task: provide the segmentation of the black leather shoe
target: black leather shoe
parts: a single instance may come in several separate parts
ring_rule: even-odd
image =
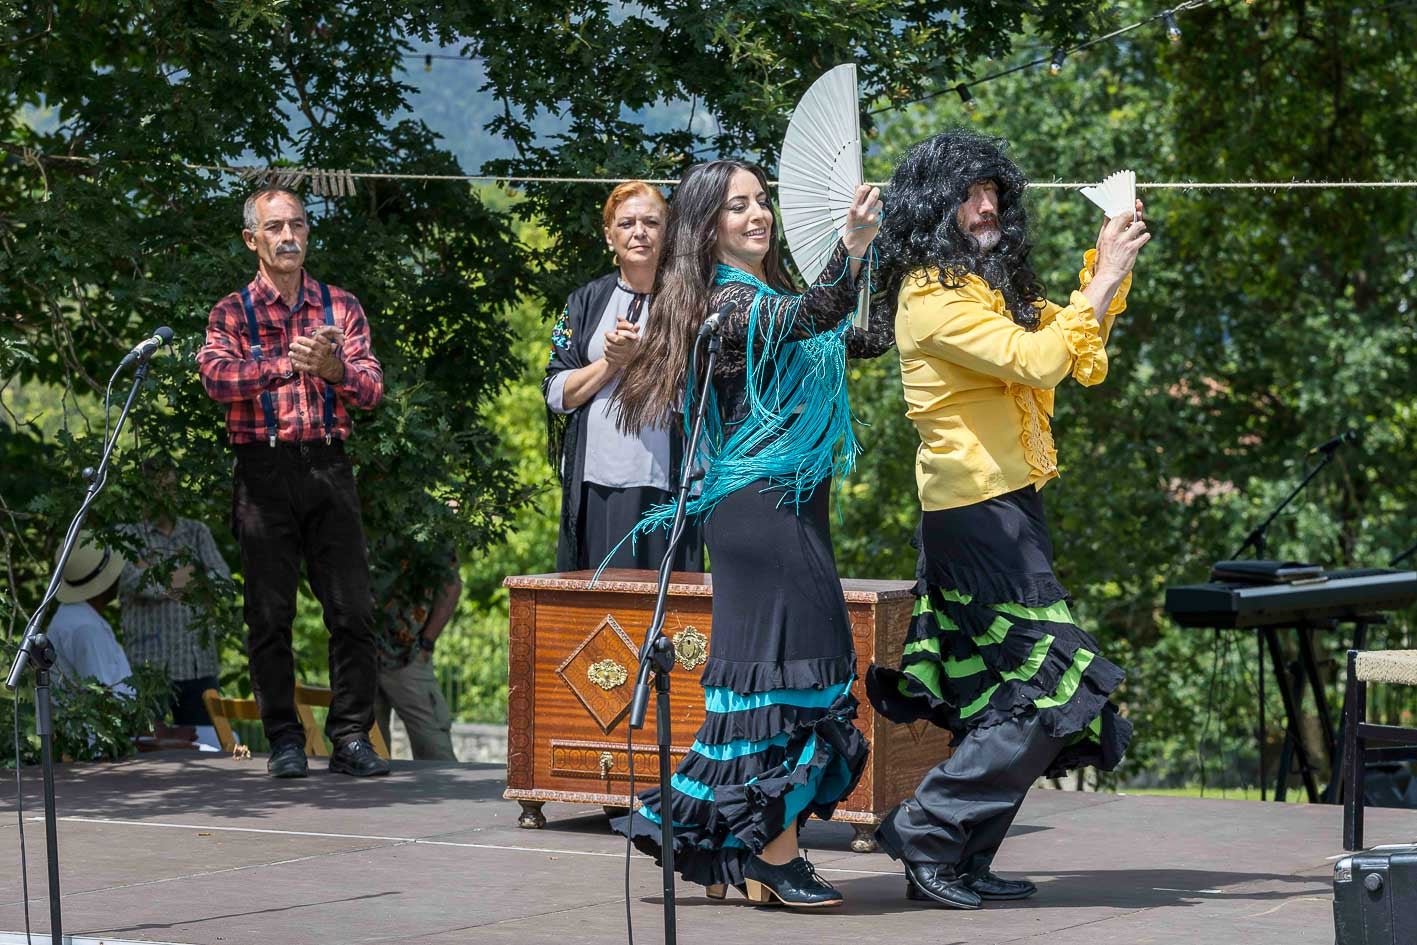
[[[268,772],[274,778],[305,778],[308,773],[308,764],[303,745],[296,743],[285,743],[274,747],[267,764]]]
[[[985,869],[965,875],[962,879],[963,883],[983,900],[1012,900],[1028,898],[1037,892],[1037,885],[1025,880],[1007,880]]]
[[[391,772],[388,763],[377,754],[368,740],[357,738],[346,742],[338,747],[331,756],[329,764],[329,771],[360,777],[386,775]]]
[[[952,868],[938,864],[928,863],[905,863],[907,882],[906,898],[916,901],[927,901],[955,909],[972,910],[979,909],[982,904],[981,897],[954,874]]]
[[[810,862],[804,857],[800,856],[783,865],[771,865],[753,855],[744,866],[747,899],[757,904],[770,904],[775,900],[790,907],[811,908],[836,906],[844,902],[841,894],[818,874]]]

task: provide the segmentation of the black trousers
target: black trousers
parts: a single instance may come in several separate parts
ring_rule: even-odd
[[[324,732],[336,747],[356,738],[367,738],[374,721],[377,668],[367,552],[352,467],[339,440],[328,446],[321,440],[297,444],[237,445],[232,524],[240,546],[245,586],[244,608],[251,679],[267,739],[273,748],[283,743],[304,743],[304,732],[296,711],[292,630],[302,558],[312,590],[321,604],[329,638],[329,665],[332,699]]]
[[[888,814],[875,834],[882,849],[897,860],[953,866],[958,875],[988,869],[1030,787],[1064,747],[1064,740],[1048,735],[1036,714],[969,732],[948,759],[927,773],[914,794]]]

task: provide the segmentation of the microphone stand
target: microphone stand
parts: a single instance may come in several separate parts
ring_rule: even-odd
[[[1250,531],[1241,545],[1230,558],[1237,559],[1248,549],[1253,548],[1257,559],[1264,559],[1267,547],[1267,530],[1279,515],[1332,460],[1336,449],[1345,442],[1340,438],[1330,448],[1322,449],[1323,459],[1308,471],[1306,475],[1264,521]],[[1267,775],[1264,757],[1265,709],[1264,660],[1264,650],[1267,637],[1264,628],[1256,628],[1257,659],[1256,674],[1258,690],[1259,787],[1262,802],[1266,800],[1266,783]],[[1272,655],[1278,673],[1280,665],[1278,646],[1276,641]],[[1281,692],[1287,704],[1289,697],[1281,680]],[[1276,797],[1282,797],[1281,788],[1277,788]]]
[[[1237,559],[1249,548],[1254,548],[1257,558],[1263,558],[1266,553],[1266,534],[1269,527],[1279,515],[1333,459],[1335,449],[1326,450],[1323,459],[1313,467],[1290,493],[1270,514],[1266,519],[1249,533],[1242,544],[1230,558]]]
[[[668,545],[659,568],[657,596],[653,616],[640,652],[638,675],[630,710],[629,725],[631,730],[643,729],[648,702],[649,678],[653,673],[656,705],[661,838],[660,839],[663,889],[665,944],[676,944],[676,913],[670,749],[671,743],[670,678],[675,662],[673,643],[661,632],[666,616],[668,590],[675,552],[683,533],[690,488],[693,479],[690,475],[702,429],[713,371],[721,346],[716,324],[708,337],[706,367],[689,440],[686,446],[675,512]]]
[[[17,690],[26,667],[32,665],[34,672],[36,731],[41,743],[41,753],[51,934],[52,945],[63,945],[60,899],[57,828],[54,782],[52,708],[50,693],[50,673],[56,658],[55,648],[40,627],[45,613],[58,591],[64,569],[76,543],[85,517],[105,484],[112,453],[140,387],[148,373],[149,353],[139,359],[131,388],[109,439],[105,444],[98,467],[88,475],[89,485],[81,505],[70,524],[44,596],[27,623],[24,636],[5,683],[9,691]]]

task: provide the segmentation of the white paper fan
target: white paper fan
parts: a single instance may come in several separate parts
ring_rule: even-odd
[[[1106,177],[1099,185],[1081,188],[1081,193],[1101,209],[1107,216],[1112,218],[1126,214],[1135,216],[1136,186],[1136,176],[1133,170],[1120,170]]]
[[[779,166],[779,203],[787,245],[799,272],[809,284],[815,281],[829,260],[838,239],[845,234],[847,214],[863,176],[856,68],[853,62],[831,69],[812,84],[793,112],[785,135]],[[869,301],[869,268],[864,266],[859,278],[862,288],[854,324],[865,328]]]

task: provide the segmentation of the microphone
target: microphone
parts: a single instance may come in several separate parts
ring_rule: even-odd
[[[698,335],[699,339],[718,333],[721,321],[735,312],[738,308],[738,304],[730,299],[718,308],[719,309],[708,317],[701,326]]]
[[[151,358],[158,348],[164,345],[170,345],[174,335],[173,330],[165,325],[156,329],[153,335],[132,348],[121,361],[119,369],[135,362],[144,363]]]
[[[1331,454],[1339,448],[1347,444],[1357,444],[1360,438],[1358,432],[1350,429],[1341,433],[1322,444],[1309,450],[1307,455],[1324,454]]]

